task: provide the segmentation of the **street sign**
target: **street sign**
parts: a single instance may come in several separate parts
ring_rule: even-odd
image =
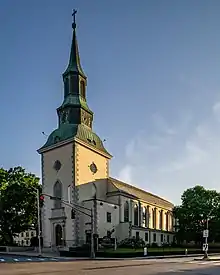
[[[206,244],[203,244],[203,251],[208,251],[208,244],[204,243]]]
[[[209,234],[209,230],[207,229],[203,231],[203,236],[204,238],[208,238]]]

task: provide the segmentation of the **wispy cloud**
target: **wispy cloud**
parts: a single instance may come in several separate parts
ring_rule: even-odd
[[[220,163],[220,102],[216,102],[210,109],[209,115],[198,123],[192,123],[193,117],[191,114],[187,113],[176,121],[176,126],[171,127],[165,119],[159,114],[155,114],[151,117],[155,127],[155,131],[148,137],[143,131],[128,143],[125,148],[127,161],[124,167],[119,173],[119,178],[124,180],[172,200],[175,203],[179,203],[181,194],[185,189],[198,184],[204,185],[207,188],[211,188],[220,189],[220,171],[219,167]]]

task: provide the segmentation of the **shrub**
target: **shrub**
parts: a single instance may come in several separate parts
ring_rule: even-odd
[[[152,248],[157,248],[158,246],[159,245],[155,242],[154,241],[151,245]]]
[[[125,248],[143,248],[145,245],[145,243],[143,239],[139,238],[138,238],[132,237],[134,238],[127,238],[121,241],[118,245],[118,247]]]

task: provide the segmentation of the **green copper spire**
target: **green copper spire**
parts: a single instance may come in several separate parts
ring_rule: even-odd
[[[78,46],[76,35],[76,15],[77,11],[74,9],[72,14],[73,18],[72,29],[73,27],[73,32],[71,50],[70,55],[69,62],[68,66],[66,70],[63,74],[63,77],[70,73],[76,73],[81,75],[82,77],[86,78],[86,77],[81,66],[80,61]]]
[[[101,153],[110,158],[110,154],[107,152],[101,139],[93,131],[93,113],[90,109],[87,103],[87,93],[86,89],[87,85],[87,79],[81,67],[79,54],[78,45],[76,37],[76,22],[75,20],[76,10],[73,10],[73,21],[72,25],[73,31],[73,35],[69,63],[66,70],[63,74],[64,90],[64,96],[63,101],[61,105],[57,110],[58,120],[58,125],[57,129],[52,132],[49,136],[47,141],[44,145],[39,151],[40,153],[54,146],[58,146],[64,143],[74,139],[79,140],[87,145],[96,149]]]

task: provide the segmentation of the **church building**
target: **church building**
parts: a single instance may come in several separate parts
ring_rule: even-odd
[[[56,248],[62,246],[66,248],[86,243],[91,237],[91,220],[87,208],[92,210],[94,218],[93,231],[100,239],[110,234],[119,241],[133,237],[140,237],[147,243],[155,243],[159,244],[172,242],[174,233],[172,212],[173,204],[157,196],[133,186],[110,177],[109,167],[112,156],[105,147],[102,140],[93,130],[93,112],[89,107],[87,100],[87,77],[81,66],[76,33],[75,13],[74,15],[72,42],[69,63],[63,75],[64,90],[62,105],[57,109],[58,123],[57,128],[50,134],[46,142],[38,151],[41,155],[43,192],[46,196],[42,213],[42,232],[44,247]],[[60,198],[53,200],[49,196]],[[72,211],[71,205],[76,209]]]

